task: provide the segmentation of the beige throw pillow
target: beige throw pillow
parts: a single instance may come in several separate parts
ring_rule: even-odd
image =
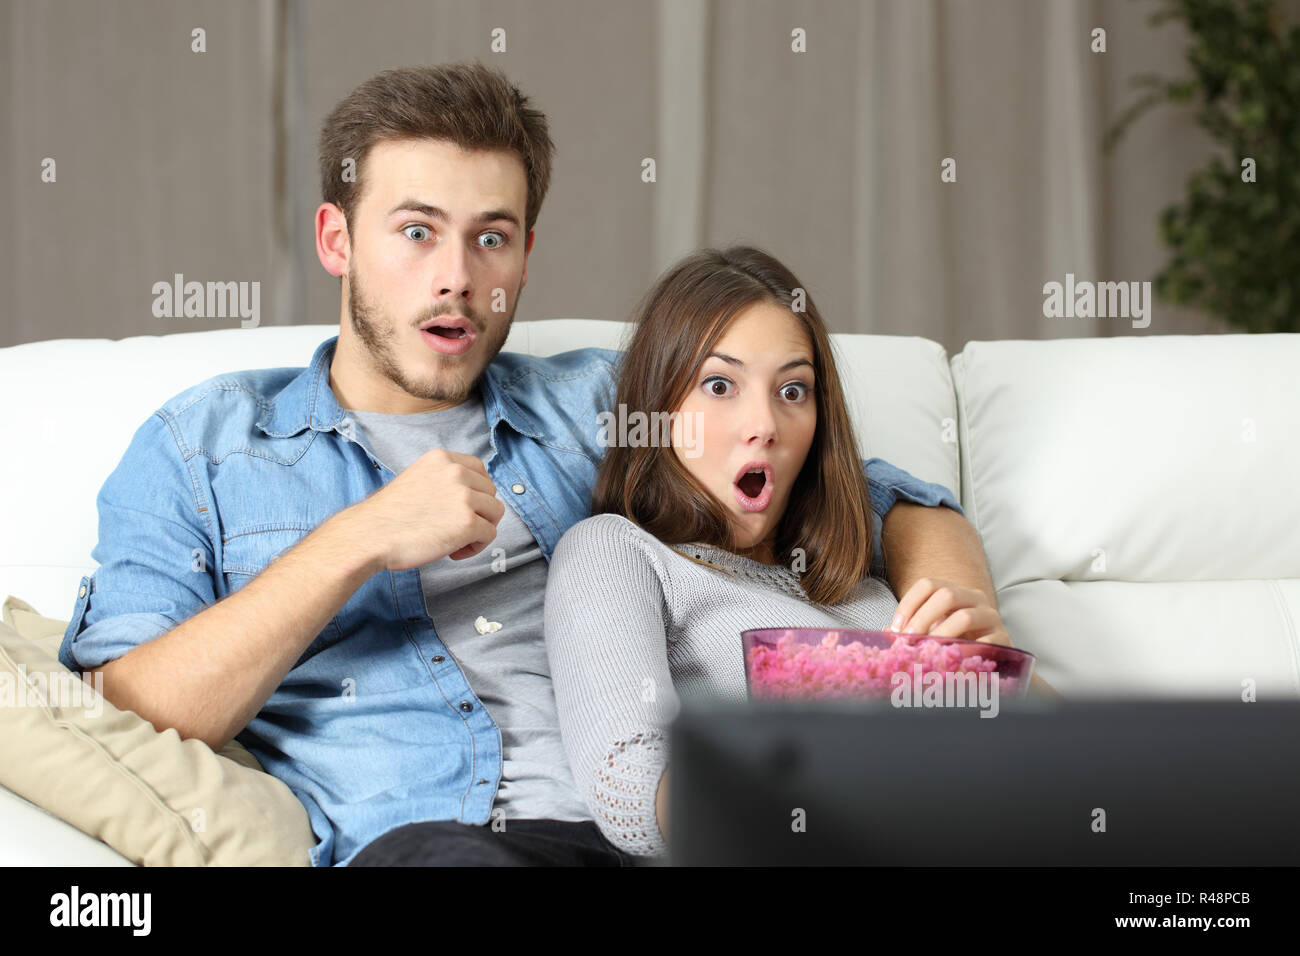
[[[119,710],[57,661],[57,650],[68,623],[41,616],[27,603],[12,597],[5,600],[0,628],[0,784],[59,817],[140,865],[233,865],[310,866],[309,850],[317,843],[304,808],[284,782],[264,772],[246,748],[233,741],[217,753],[199,740],[183,740],[173,728],[161,733],[134,712]]]

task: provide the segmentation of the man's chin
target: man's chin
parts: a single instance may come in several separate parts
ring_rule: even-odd
[[[487,363],[472,349],[469,353],[454,356],[436,355],[424,360],[419,367],[407,369],[408,381],[419,387],[420,397],[436,401],[464,401],[472,395]]]
[[[417,376],[412,381],[418,385],[419,397],[430,401],[453,402],[463,402],[472,395],[477,385],[479,375],[470,373],[468,369],[452,369],[448,368],[436,375]]]

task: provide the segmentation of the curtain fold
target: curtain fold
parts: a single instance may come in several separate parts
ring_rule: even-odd
[[[1115,0],[672,0],[613,5],[597,0],[402,0],[360,5],[347,0],[11,1],[0,10],[7,97],[1,106],[8,226],[0,236],[0,275],[7,306],[0,321],[0,347],[56,337],[118,337],[235,326],[237,321],[167,319],[151,314],[152,284],[173,279],[262,282],[262,325],[337,321],[339,284],[316,261],[312,218],[319,199],[315,150],[318,125],[334,103],[368,75],[395,66],[478,58],[505,71],[549,116],[558,153],[517,319],[569,317],[624,319],[658,273],[698,246],[747,242],[766,248],[795,269],[834,331],[925,336],[956,352],[970,340],[1222,331],[1219,321],[1156,303],[1151,327],[1137,331],[1121,320],[1046,318],[1042,284],[1066,279],[1149,281],[1167,257],[1156,228],[1160,209],[1181,198],[1187,176],[1213,153],[1189,109],[1160,108],[1136,124],[1111,157],[1098,151],[1106,125],[1134,96],[1126,80],[1138,72],[1186,74],[1182,24],[1146,25],[1155,4]],[[40,182],[43,158],[57,159],[58,182]],[[1107,30],[1107,52],[1089,49],[1096,26]],[[644,158],[656,159],[656,182],[641,180]],[[195,27],[206,31],[206,52],[190,49]],[[506,31],[506,52],[490,48],[494,28]],[[955,160],[956,182],[941,181],[941,163]]]

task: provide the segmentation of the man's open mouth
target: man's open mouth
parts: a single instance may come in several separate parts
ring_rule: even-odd
[[[434,351],[450,355],[466,354],[472,347],[478,333],[477,328],[464,316],[444,316],[433,318],[422,325],[420,331],[426,342]]]
[[[473,335],[476,331],[472,323],[466,318],[462,316],[443,316],[434,318],[421,325],[421,330],[444,338],[453,339],[462,338],[467,335]]]

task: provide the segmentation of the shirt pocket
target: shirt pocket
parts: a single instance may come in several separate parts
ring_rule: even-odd
[[[222,574],[228,595],[240,590],[278,558],[296,545],[314,529],[298,525],[286,525],[276,526],[262,525],[252,529],[235,532],[223,540]],[[303,653],[298,664],[343,638],[338,614],[331,619]]]

